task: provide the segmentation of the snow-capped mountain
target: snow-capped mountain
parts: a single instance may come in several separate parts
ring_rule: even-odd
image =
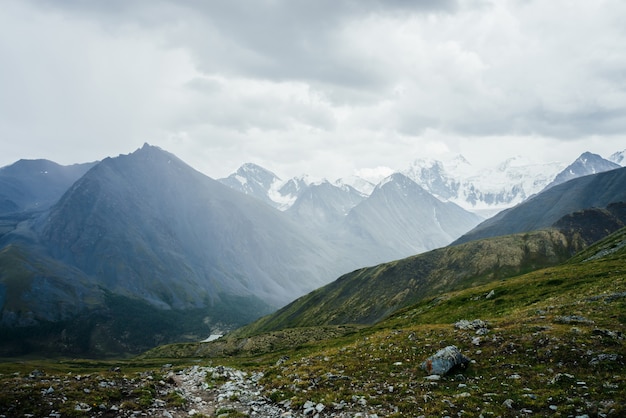
[[[264,168],[252,163],[245,163],[234,173],[225,178],[217,180],[223,184],[228,186],[233,189],[256,198],[274,207],[276,202],[269,198],[268,192],[274,185],[282,183],[281,179],[272,172]]]
[[[546,187],[546,189],[550,188],[573,179],[587,175],[594,174],[611,170],[622,167],[619,164],[605,159],[598,155],[589,152],[585,152],[556,176],[552,182]]]
[[[459,155],[448,162],[444,162],[430,159],[418,159],[407,169],[402,172],[440,200],[453,202],[468,210],[488,216],[506,208],[516,205],[544,188],[565,166],[561,163],[535,163],[521,157],[511,158],[493,168],[483,169],[478,169],[472,166],[464,157]]]
[[[306,175],[295,177],[286,181],[281,180],[276,174],[258,165],[251,163],[245,163],[234,173],[225,178],[217,180],[223,184],[228,186],[233,189],[256,198],[277,209],[283,211],[292,206],[303,191],[306,190],[313,181]]]
[[[608,159],[610,161],[620,165],[621,166],[626,166],[626,150],[621,151],[613,153]]]
[[[626,150],[612,154],[608,161],[592,153],[585,153],[570,166],[562,162],[539,163],[519,156],[511,158],[489,168],[479,168],[472,165],[467,159],[460,155],[445,161],[430,159],[417,159],[406,169],[398,172],[408,177],[441,201],[455,203],[465,209],[485,217],[489,217],[502,210],[517,205],[548,187],[573,178],[617,168],[617,164],[626,164]],[[282,181],[272,173],[260,167],[250,164],[244,164],[238,171],[227,178],[219,180],[231,187],[257,197],[274,207],[284,211],[296,203],[298,199],[314,182],[305,175]],[[348,176],[335,181],[334,185],[338,187],[349,186],[364,195],[369,196],[377,185],[359,176]]]

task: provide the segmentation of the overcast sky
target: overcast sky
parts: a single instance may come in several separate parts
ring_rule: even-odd
[[[195,168],[214,178],[226,176],[245,162],[255,162],[286,178],[303,173],[333,179],[380,166],[401,170],[417,157],[444,159],[459,152],[475,165],[488,165],[518,154],[544,161],[572,161],[585,150],[606,156],[626,148],[626,2],[622,0],[491,0],[446,1],[442,0],[204,0],[0,0],[0,167],[22,158],[46,158],[62,164],[91,161],[132,152],[147,141],[175,154]]]

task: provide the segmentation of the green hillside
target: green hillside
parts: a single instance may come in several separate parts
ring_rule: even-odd
[[[242,336],[286,328],[347,324],[374,324],[399,309],[441,293],[457,289],[465,288],[562,263],[583,246],[580,237],[572,238],[557,230],[544,230],[535,232],[492,238],[439,249],[404,259],[354,271],[323,287],[302,297],[275,313],[237,331],[236,335]]]

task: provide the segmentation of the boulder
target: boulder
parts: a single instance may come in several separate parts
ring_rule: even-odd
[[[445,375],[451,370],[458,367],[461,368],[465,368],[470,361],[470,359],[463,355],[457,347],[452,345],[453,346],[448,346],[438,351],[421,363],[420,367],[430,375]]]

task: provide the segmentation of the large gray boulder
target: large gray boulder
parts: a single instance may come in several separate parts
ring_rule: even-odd
[[[438,351],[433,355],[426,359],[420,366],[424,371],[430,375],[444,375],[456,367],[465,368],[470,361],[470,359],[463,355],[456,346],[450,345]]]

